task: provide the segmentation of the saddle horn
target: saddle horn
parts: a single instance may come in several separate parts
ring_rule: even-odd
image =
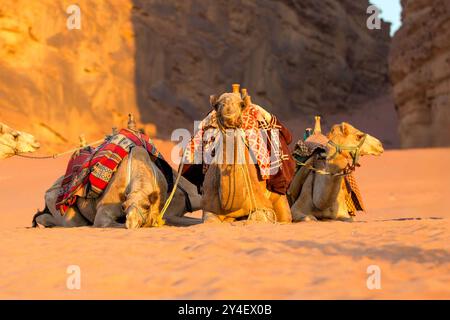
[[[317,134],[322,132],[321,129],[321,117],[319,116],[315,116],[315,121],[314,134]]]
[[[128,123],[127,125],[128,129],[136,131],[137,129],[135,120],[134,115],[130,113],[128,116]]]
[[[244,99],[244,101],[245,107],[250,106],[252,103],[251,98],[252,97],[247,94]]]
[[[232,92],[235,93],[239,94],[240,92],[240,84],[232,84]]]

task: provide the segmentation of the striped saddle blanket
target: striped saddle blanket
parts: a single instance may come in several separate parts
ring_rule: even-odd
[[[56,208],[63,214],[75,203],[78,197],[93,198],[99,197],[107,187],[110,181],[122,160],[128,155],[131,149],[136,146],[144,147],[150,155],[163,160],[162,156],[158,151],[150,138],[142,133],[126,129],[122,129],[118,134],[106,138],[104,142],[99,147],[95,148],[88,147],[75,152],[70,159],[64,178],[61,185],[61,191],[57,198]]]

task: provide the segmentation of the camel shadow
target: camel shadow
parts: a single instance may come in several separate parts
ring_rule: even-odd
[[[343,245],[335,243],[319,243],[311,241],[287,240],[282,242],[285,245],[294,249],[303,249],[305,248],[318,250],[323,254],[329,256],[339,256],[341,255],[350,256],[356,259],[369,258],[375,260],[386,260],[393,263],[397,263],[403,261],[407,261],[419,263],[428,263],[438,265],[450,263],[450,254],[447,250],[441,249],[423,249],[415,246],[399,245],[386,245],[375,247],[367,247],[356,244]]]

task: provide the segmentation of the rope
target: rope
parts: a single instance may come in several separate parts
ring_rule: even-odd
[[[180,180],[182,174],[182,170],[184,166],[184,160],[187,147],[186,147],[183,153],[183,154],[178,170],[176,179],[172,190],[163,207],[155,222],[153,226],[157,227],[161,227],[165,224],[165,220],[163,219],[166,212],[173,199]]]
[[[338,154],[340,154],[344,151],[349,151],[352,158],[352,165],[348,164],[346,168],[343,169],[341,173],[337,173],[333,174],[325,170],[318,169],[306,163],[300,161],[296,159],[297,165],[302,166],[315,172],[322,175],[329,175],[335,177],[342,176],[346,176],[352,173],[358,165],[358,161],[360,156],[360,149],[366,140],[367,134],[365,134],[357,146],[351,146],[341,145],[336,143],[331,140],[328,141],[328,144],[335,148],[335,153],[330,156],[327,156],[326,160],[332,160],[336,158]]]
[[[332,173],[325,170],[319,169],[316,168],[309,164],[296,160],[297,165],[302,166],[315,172],[322,175],[329,175],[335,177],[342,176],[346,176],[350,174],[351,174],[352,171],[354,171],[354,167],[350,167],[349,169],[342,169],[344,170],[340,173]]]
[[[61,153],[54,154],[52,155],[42,156],[38,156],[24,155],[26,154],[16,152],[15,155],[19,157],[31,159],[41,160],[46,159],[55,159],[59,157],[67,154],[71,154],[77,151],[86,147],[95,145],[103,142],[105,140],[103,139],[99,140],[98,140],[86,145],[86,146],[74,148]]]

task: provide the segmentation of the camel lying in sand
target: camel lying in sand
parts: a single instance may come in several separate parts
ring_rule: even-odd
[[[47,227],[59,226],[64,227],[76,227],[92,225],[96,227],[122,227],[133,228],[150,227],[154,225],[167,198],[167,182],[163,174],[151,160],[147,151],[141,147],[135,147],[122,161],[102,196],[97,199],[78,198],[76,204],[68,209],[64,216],[56,209],[56,201],[60,192],[62,177],[46,192],[45,197],[46,209],[42,212],[37,213],[33,219],[33,227],[37,224]],[[164,217],[167,224],[186,226],[197,224],[203,220],[185,217],[186,203],[184,193],[178,188],[170,205]],[[179,184],[188,192],[193,211],[200,208],[201,198],[197,193],[196,188],[182,177]]]
[[[0,160],[22,153],[28,153],[36,151],[40,146],[40,145],[32,135],[27,133],[14,130],[4,124],[0,123]]]
[[[378,156],[384,151],[382,144],[379,140],[358,130],[349,124],[344,122],[342,124],[333,126],[330,132],[325,140],[330,141],[325,155],[316,154],[308,160],[306,164],[314,168],[331,174],[320,174],[306,167],[301,168],[296,174],[289,188],[288,193],[293,202],[291,209],[293,221],[307,221],[321,219],[329,219],[347,221],[352,221],[351,217],[345,201],[344,174],[354,170],[358,163],[359,156],[370,155]]]
[[[237,92],[223,94],[218,99],[211,97],[211,105],[221,106],[216,110],[222,117],[222,122],[227,128],[235,128],[224,133],[222,149],[217,151],[214,159],[222,158],[221,161],[213,161],[206,173],[203,185],[203,196],[202,203],[204,222],[229,222],[239,219],[246,219],[256,221],[264,221],[288,223],[292,220],[289,204],[285,195],[270,192],[266,186],[266,181],[260,178],[257,166],[249,161],[250,157],[248,146],[243,147],[244,152],[237,152],[238,145],[243,146],[243,134],[241,130],[234,129],[239,127],[239,116],[245,103]],[[234,159],[227,159],[227,143],[234,140],[234,152],[232,152]],[[249,103],[249,99],[245,102]]]

